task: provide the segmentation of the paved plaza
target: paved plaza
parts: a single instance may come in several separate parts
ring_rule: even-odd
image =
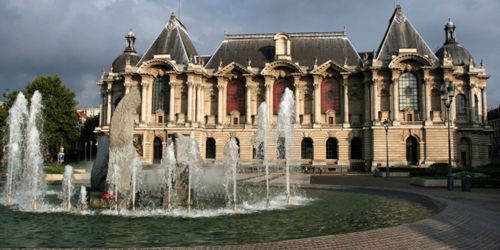
[[[474,189],[469,193],[456,189],[450,192],[443,188],[426,188],[409,185],[410,178],[395,177],[387,179],[368,176],[330,176],[326,175],[315,177],[316,184],[309,184],[309,175],[301,174],[294,174],[291,179],[296,183],[306,188],[338,189],[353,188],[363,188],[414,193],[428,197],[445,207],[439,213],[429,218],[412,223],[392,227],[351,233],[265,243],[242,245],[200,247],[193,249],[500,249],[500,189]],[[280,176],[274,179],[272,183],[284,183],[284,176]],[[253,178],[249,174],[241,178],[246,182],[252,182]],[[262,179],[258,174],[255,178],[259,183]]]

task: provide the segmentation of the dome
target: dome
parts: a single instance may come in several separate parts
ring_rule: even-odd
[[[130,63],[130,65],[134,66],[139,62],[141,58],[138,54],[134,53],[125,52],[119,56],[113,61],[112,66],[112,72],[117,73],[121,73],[125,72],[125,69],[126,65],[128,59]]]
[[[446,53],[448,57],[452,59],[453,65],[469,65],[471,61],[474,66],[474,61],[473,57],[469,51],[460,45],[461,44],[455,43],[457,44],[451,44],[443,45],[435,54],[440,60],[444,59]]]

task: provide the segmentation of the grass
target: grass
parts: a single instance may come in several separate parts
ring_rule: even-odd
[[[64,165],[55,163],[57,164],[50,164],[45,166],[44,171],[47,174],[64,174],[64,169],[65,169]]]

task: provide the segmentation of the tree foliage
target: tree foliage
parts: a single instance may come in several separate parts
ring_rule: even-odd
[[[51,76],[38,76],[26,86],[23,92],[28,100],[32,97],[33,93],[37,90],[41,93],[42,97],[43,111],[43,128],[42,139],[46,147],[45,153],[49,161],[55,160],[58,152],[61,145],[68,146],[74,145],[79,136],[78,127],[78,119],[75,110],[77,103],[74,92],[65,86],[57,75]],[[0,111],[0,132],[5,133],[5,121],[8,110],[12,105],[17,95],[18,91],[7,93],[6,100],[6,105]]]

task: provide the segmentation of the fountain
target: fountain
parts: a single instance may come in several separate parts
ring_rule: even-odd
[[[65,168],[62,184],[62,191],[61,195],[63,202],[63,206],[64,204],[68,212],[72,209],[71,199],[73,195],[73,188],[74,190],[73,183],[73,167],[69,165],[66,165]]]
[[[270,191],[269,168],[269,163],[268,158],[266,153],[268,149],[268,145],[267,141],[269,137],[269,132],[270,128],[268,119],[267,106],[266,102],[262,102],[258,108],[257,121],[257,127],[256,132],[254,138],[254,142],[253,146],[259,156],[263,157],[263,162],[265,167],[266,189],[266,207],[269,207],[270,197]]]
[[[290,89],[286,88],[282,96],[279,106],[278,120],[276,142],[278,142],[278,138],[282,135],[284,136],[285,160],[286,186],[286,195],[287,203],[290,204],[291,202],[290,187],[290,159],[291,161],[290,152],[290,147],[293,142],[293,129],[292,124],[294,120],[294,116],[295,104],[293,93]]]
[[[88,209],[87,196],[87,191],[85,186],[81,186],[80,191],[80,197],[78,205],[79,207],[80,214],[84,214],[84,212]]]
[[[163,162],[165,166],[164,166],[166,173],[164,176],[164,180],[167,185],[167,200],[166,204],[167,204],[165,208],[170,212],[172,208],[172,198],[173,192],[174,178],[174,174],[176,170],[176,161],[173,141],[172,143],[171,141],[166,150],[166,158]]]
[[[15,189],[14,185],[15,185],[14,181],[19,179],[15,177],[18,176],[21,170],[22,165],[24,142],[24,129],[27,115],[28,117],[27,101],[23,93],[20,91],[12,107],[9,111],[9,114],[7,124],[9,124],[9,128],[6,161],[7,159],[7,186],[6,203],[10,205],[13,201],[13,193]]]
[[[9,132],[8,136],[9,140],[7,157],[8,173],[6,202],[9,204],[16,204],[24,208],[28,208],[28,203],[31,203],[31,210],[37,210],[39,204],[45,193],[45,183],[43,171],[43,158],[41,152],[40,138],[41,124],[42,98],[39,92],[35,91],[32,97],[29,113],[27,107],[27,102],[23,94],[19,93],[13,106],[9,111]],[[18,197],[13,198],[14,195]]]
[[[238,211],[237,204],[237,170],[239,159],[239,147],[234,137],[232,137],[226,144],[224,150],[224,164],[226,169],[225,171],[227,180],[226,183],[226,193],[228,198],[228,202],[232,201],[234,208],[235,213]],[[232,196],[231,198],[229,184],[232,183]]]
[[[100,136],[98,151],[92,171],[92,178],[89,196],[86,187],[73,182],[71,165],[66,166],[61,192],[57,187],[52,187],[46,193],[41,171],[42,162],[38,129],[40,109],[40,95],[35,93],[28,113],[26,101],[21,94],[9,114],[9,135],[7,149],[8,180],[5,193],[7,206],[0,205],[0,218],[5,218],[0,225],[0,231],[5,234],[3,246],[50,247],[70,247],[75,245],[91,247],[141,246],[180,246],[211,245],[264,242],[356,231],[376,227],[390,226],[424,218],[430,214],[431,209],[420,203],[390,199],[379,194],[317,190],[306,190],[307,196],[294,194],[293,201],[290,192],[290,146],[292,142],[294,101],[292,91],[286,89],[281,102],[276,134],[285,138],[285,149],[286,195],[270,195],[279,189],[270,186],[270,162],[266,154],[271,128],[266,114],[267,108],[265,102],[259,106],[257,129],[254,139],[254,147],[262,154],[265,167],[265,190],[245,183],[246,176],[261,178],[258,174],[240,172],[239,148],[234,137],[230,138],[224,148],[224,167],[216,164],[208,166],[202,161],[196,138],[175,134],[166,148],[161,164],[142,164],[132,144],[135,113],[138,107],[139,93],[133,88],[122,100],[116,109],[112,119],[110,137]],[[75,192],[79,187],[80,191],[76,209],[70,204]],[[398,214],[399,220],[387,219],[386,215]],[[26,240],[21,237],[28,232],[34,240]],[[35,211],[42,212],[34,216],[23,211]],[[71,215],[57,216],[50,214],[64,212]],[[352,221],[351,217],[353,213],[362,219]],[[327,220],[335,210],[335,221]],[[370,221],[360,228],[358,221]],[[64,237],[58,237],[62,234],[57,228],[64,228]],[[81,233],[82,228],[88,228],[86,235]],[[91,215],[81,219],[74,215]],[[144,217],[137,220],[122,217]],[[137,241],[139,232],[146,232]]]

